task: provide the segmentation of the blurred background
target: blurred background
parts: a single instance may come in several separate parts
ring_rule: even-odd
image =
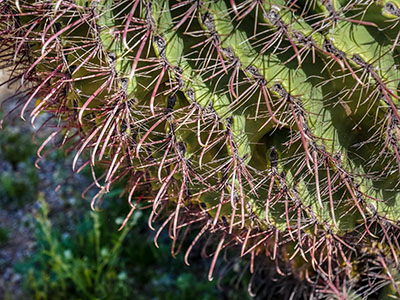
[[[211,260],[200,256],[201,246],[196,246],[190,256],[191,267],[186,266],[183,261],[184,251],[175,258],[171,257],[171,242],[166,229],[160,236],[158,250],[153,241],[155,233],[147,227],[147,211],[136,210],[123,230],[118,230],[130,209],[125,197],[121,195],[123,183],[118,185],[103,199],[101,211],[95,212],[90,209],[91,191],[84,200],[80,194],[93,182],[87,170],[77,174],[72,172],[71,166],[74,153],[67,155],[61,150],[52,149],[37,163],[37,149],[52,130],[44,128],[37,132],[32,127],[29,121],[25,122],[21,120],[18,113],[9,113],[15,106],[15,88],[4,85],[0,87],[0,119],[6,116],[0,134],[0,299],[133,299],[218,299],[250,299],[247,289],[249,279],[244,262],[231,263],[219,268],[219,275],[211,282],[206,279]],[[6,79],[5,74],[0,74],[0,83]],[[46,121],[46,115],[37,124]]]

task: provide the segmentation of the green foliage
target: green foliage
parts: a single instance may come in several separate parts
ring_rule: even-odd
[[[40,198],[40,207],[35,215],[36,225],[36,249],[33,255],[23,263],[18,264],[17,269],[21,274],[26,274],[26,285],[28,290],[33,292],[35,300],[54,299],[129,299],[134,295],[135,299],[160,299],[165,300],[182,299],[220,299],[220,294],[215,283],[209,282],[183,265],[183,261],[181,256],[172,262],[169,261],[170,252],[169,247],[165,242],[160,244],[161,249],[156,250],[149,236],[149,230],[140,225],[143,221],[143,213],[139,210],[134,213],[130,221],[121,232],[116,231],[117,225],[121,220],[115,217],[121,212],[114,198],[114,210],[86,213],[79,219],[70,233],[62,232],[62,222],[56,227],[50,222],[48,206],[44,200]],[[238,290],[231,294],[230,299],[246,299],[246,294]]]
[[[3,244],[7,242],[9,237],[8,234],[7,230],[5,228],[1,227],[0,228],[0,246],[1,248]]]
[[[15,167],[19,162],[27,162],[36,156],[35,146],[34,148],[31,135],[21,135],[19,131],[15,132],[15,128],[5,128],[6,132],[1,135],[0,142],[0,154],[2,158],[10,163]]]
[[[22,135],[13,128],[9,128],[0,134],[0,166],[1,170],[0,175],[0,206],[14,208],[20,207],[26,203],[34,200],[37,189],[39,179],[37,170],[33,164],[36,158],[36,151],[30,135]]]

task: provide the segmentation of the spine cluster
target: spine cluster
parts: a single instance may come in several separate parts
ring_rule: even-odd
[[[249,254],[252,273],[262,274],[273,261],[277,275],[292,274],[300,282],[305,280],[309,283],[303,293],[333,295],[346,300],[351,291],[362,298],[374,293],[380,297],[400,296],[398,269],[400,200],[399,186],[400,156],[399,72],[400,6],[399,1],[294,0],[260,1],[213,0],[160,1],[135,0],[67,1],[27,1],[0,1],[0,68],[12,68],[9,83],[20,82],[23,93],[18,103],[22,119],[29,115],[33,125],[40,113],[50,112],[49,121],[57,120],[57,128],[39,149],[39,155],[52,142],[76,154],[73,165],[76,172],[89,167],[99,191],[91,202],[96,207],[115,181],[127,180],[126,190],[131,208],[124,225],[137,207],[151,207],[150,227],[156,219],[164,220],[156,236],[168,226],[175,253],[191,227],[201,229],[184,256],[187,262],[192,248],[207,234],[216,240],[208,278],[212,278],[219,254],[236,246],[242,256]],[[104,174],[96,174],[94,165],[104,166]]]

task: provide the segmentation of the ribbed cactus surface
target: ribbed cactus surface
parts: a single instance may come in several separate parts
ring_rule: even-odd
[[[92,201],[93,208],[115,181],[128,177],[127,194],[133,211],[139,202],[151,204],[150,226],[155,218],[163,216],[165,221],[161,229],[169,226],[171,237],[176,243],[188,227],[201,229],[186,253],[186,260],[193,246],[207,233],[217,236],[209,275],[211,279],[219,253],[233,245],[238,245],[241,255],[251,255],[251,272],[263,266],[254,266],[255,257],[267,256],[275,261],[277,274],[291,273],[310,288],[307,295],[333,295],[340,300],[374,295],[378,298],[400,297],[398,257],[400,252],[398,221],[400,217],[400,126],[399,97],[400,71],[400,1],[342,0],[245,0],[187,1],[108,0],[94,1],[77,0],[73,1],[1,1],[0,6],[2,67],[15,64],[10,81],[20,81],[28,90],[28,97],[20,102],[22,118],[29,113],[33,123],[40,112],[51,112],[59,122],[59,127],[46,141],[42,148],[52,140],[77,150],[74,169],[99,164],[107,166],[103,175],[93,174],[100,191]],[[150,185],[154,196],[136,198],[136,191]],[[77,166],[83,151],[88,160]]]

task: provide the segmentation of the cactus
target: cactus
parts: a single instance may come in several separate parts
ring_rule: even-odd
[[[84,167],[105,166],[104,175],[92,171],[99,193],[91,200],[93,209],[115,181],[127,179],[126,190],[131,208],[126,221],[141,201],[151,207],[150,227],[157,218],[165,220],[157,234],[168,226],[174,245],[185,238],[187,229],[198,228],[198,234],[186,251],[185,258],[187,264],[191,250],[206,233],[216,238],[209,275],[211,280],[220,251],[236,246],[241,256],[250,255],[250,270],[260,275],[272,260],[277,275],[291,275],[304,285],[302,293],[291,292],[288,297],[335,297],[339,299],[365,298],[370,295],[381,298],[400,297],[398,256],[400,252],[398,222],[400,215],[399,173],[400,169],[399,86],[400,0],[342,0],[220,0],[150,1],[144,0],[96,1],[77,0],[73,1],[3,1],[0,5],[2,68],[13,67],[9,82],[20,82],[26,96],[18,102],[23,119],[29,112],[33,125],[39,113],[50,112],[59,126],[40,148],[39,153],[52,141],[76,153],[73,168],[79,171]],[[134,195],[142,189],[153,191],[152,197]],[[86,162],[79,162],[82,153],[87,153]]]

